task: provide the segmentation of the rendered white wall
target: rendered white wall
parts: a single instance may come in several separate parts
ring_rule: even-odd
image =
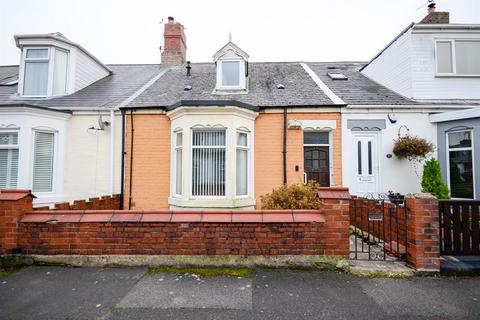
[[[355,189],[354,183],[353,170],[356,162],[351,160],[356,158],[352,144],[353,134],[351,130],[347,128],[347,119],[386,119],[386,129],[380,131],[380,135],[378,153],[379,173],[379,192],[385,193],[389,190],[406,194],[411,193],[420,192],[421,188],[420,183],[423,170],[423,164],[418,164],[416,169],[406,160],[399,160],[393,153],[393,140],[397,138],[400,126],[405,125],[410,129],[410,134],[424,138],[436,145],[437,144],[436,125],[429,122],[429,114],[426,112],[403,112],[399,110],[395,111],[398,119],[397,123],[391,124],[388,119],[388,112],[384,111],[366,110],[356,110],[356,114],[342,113],[342,151],[343,149],[342,159],[343,177],[344,185],[352,189],[352,195]],[[386,154],[392,154],[393,158],[387,159]],[[402,134],[406,132],[403,128]],[[436,151],[432,156],[436,156]]]
[[[435,39],[480,39],[480,33],[416,33],[415,30],[412,34],[412,50],[413,54],[412,65],[412,76],[413,98],[418,99],[480,99],[480,77],[436,77],[435,46]]]
[[[64,172],[64,165],[65,145],[67,126],[67,119],[71,116],[68,114],[48,111],[37,109],[23,108],[3,108],[0,111],[0,130],[17,131],[19,143],[19,156],[18,189],[32,189],[33,171],[34,129],[41,129],[55,132],[54,149],[53,188],[53,192],[35,193],[34,204],[48,204],[63,201],[64,197],[64,186],[63,182]],[[19,127],[18,131],[7,128]]]
[[[411,30],[408,31],[400,37],[386,50],[366,67],[362,72],[371,79],[404,96],[408,97],[412,97],[412,80],[411,65],[413,59],[411,55]]]
[[[93,126],[98,128],[98,113],[75,113],[68,123],[68,128],[66,141],[65,156],[64,193],[66,201],[86,199],[97,196],[110,195],[110,148],[111,126],[102,131],[87,129]],[[114,171],[114,193],[120,193],[121,151],[121,118],[120,114],[116,114],[115,119],[115,143],[114,154],[115,152]],[[103,121],[110,121],[109,113],[102,113]]]

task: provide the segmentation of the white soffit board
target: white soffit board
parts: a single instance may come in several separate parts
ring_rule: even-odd
[[[480,118],[480,107],[476,107],[478,108],[474,108],[465,110],[447,112],[436,114],[434,114],[430,115],[430,122],[434,123],[439,122],[443,122],[457,120],[473,118]]]
[[[302,62],[301,65],[304,69],[311,77],[313,80],[322,91],[326,94],[329,99],[337,105],[346,105],[346,103],[333,92],[318,76],[307,64]]]

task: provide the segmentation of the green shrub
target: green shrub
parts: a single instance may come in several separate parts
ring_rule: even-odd
[[[310,181],[307,185],[299,184],[295,184],[287,186],[283,186],[273,190],[272,192],[261,197],[262,209],[319,209],[320,205],[320,200],[317,196],[317,183]]]
[[[422,188],[422,192],[426,192],[430,193],[434,195],[439,199],[450,199],[449,191],[447,186],[442,179],[440,166],[438,160],[434,158],[431,159],[426,161],[424,165],[422,180],[421,184]]]

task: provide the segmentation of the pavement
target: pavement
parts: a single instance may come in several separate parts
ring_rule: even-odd
[[[191,274],[177,275],[160,273],[149,275],[146,268],[80,268],[31,266],[5,277],[0,277],[0,319],[246,319],[423,319],[480,319],[480,278],[450,278],[412,277],[405,279],[375,278],[362,278],[335,272],[258,270],[248,277],[218,277],[206,278]]]

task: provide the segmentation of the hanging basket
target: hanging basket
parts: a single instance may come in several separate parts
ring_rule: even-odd
[[[432,143],[429,142],[425,139],[407,134],[408,135],[400,136],[394,141],[393,153],[400,159],[406,159],[410,161],[415,160],[421,160],[426,158],[428,154],[434,151],[434,147]]]

